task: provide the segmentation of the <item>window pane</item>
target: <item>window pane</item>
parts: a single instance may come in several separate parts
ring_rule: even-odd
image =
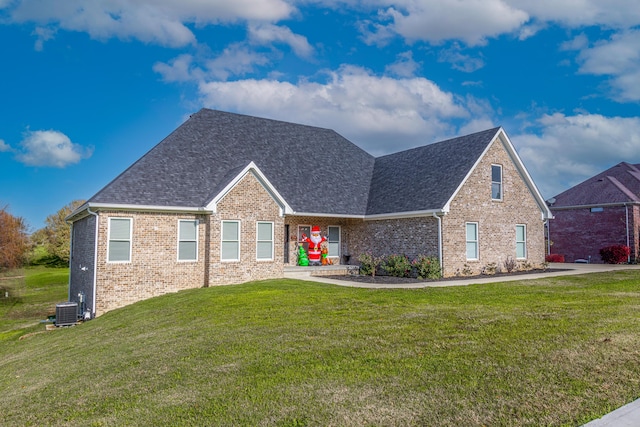
[[[501,191],[501,184],[499,183],[492,183],[492,199],[500,199],[502,198]]]
[[[272,229],[272,225],[274,224],[268,223],[258,223],[257,226],[257,240],[262,241],[271,241],[273,236]]]
[[[329,227],[328,230],[328,241],[331,242],[339,242],[340,235],[340,231],[339,227]]]
[[[109,261],[130,261],[130,241],[109,241]]]
[[[239,260],[239,242],[222,242],[221,248],[222,258],[224,260]]]
[[[222,225],[223,230],[222,231],[222,240],[238,240],[239,232],[238,233],[239,227],[239,223],[235,222],[223,222]]]
[[[257,258],[260,259],[272,259],[273,257],[272,250],[273,244],[269,241],[267,242],[258,242],[257,247]]]
[[[197,260],[197,243],[192,241],[186,241],[184,242],[179,242],[179,251],[178,260]]]
[[[340,245],[338,242],[334,243],[333,242],[329,242],[328,245],[328,256],[333,256],[331,257],[339,256],[339,253]]]
[[[477,244],[474,242],[467,242],[466,247],[467,259],[476,259],[478,258],[477,249]]]
[[[110,218],[110,240],[130,240],[130,219]]]
[[[516,226],[516,241],[520,242],[524,242],[525,240],[525,227],[520,225],[521,226]]]
[[[197,240],[197,230],[198,222],[194,220],[194,221],[188,220],[190,221],[182,220],[179,223],[179,240]]]
[[[496,165],[492,165],[492,181],[495,182],[502,182],[502,177],[501,175],[502,169],[500,166]]]
[[[469,222],[466,226],[466,240],[469,241],[473,241],[477,240],[477,237],[476,224],[470,223]]]
[[[524,258],[526,257],[525,244],[524,242],[520,242],[516,243],[516,257],[519,258]]]

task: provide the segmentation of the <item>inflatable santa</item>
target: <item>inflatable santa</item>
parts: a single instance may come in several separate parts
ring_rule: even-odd
[[[309,265],[321,265],[321,243],[328,239],[320,235],[320,230],[319,226],[313,226],[311,230],[311,237],[307,237],[303,233],[301,243],[308,243],[308,253]]]

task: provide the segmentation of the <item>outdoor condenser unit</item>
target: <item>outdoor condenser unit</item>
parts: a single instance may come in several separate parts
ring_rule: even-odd
[[[67,326],[76,324],[78,320],[78,306],[77,302],[67,302],[63,303],[56,304],[56,318],[55,322],[56,326]]]

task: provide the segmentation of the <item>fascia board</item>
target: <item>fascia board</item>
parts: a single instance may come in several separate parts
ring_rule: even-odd
[[[217,206],[220,202],[241,180],[247,173],[253,173],[254,175],[280,207],[281,215],[294,212],[286,201],[264,175],[253,161],[252,161],[235,177],[212,199],[212,201],[207,204],[206,209],[214,213],[217,212]]]
[[[447,214],[448,210],[440,209],[434,209],[430,210],[412,211],[382,214],[368,215],[364,217],[364,221],[370,221],[392,219],[400,219],[420,217],[432,217],[434,214],[439,215],[443,215]]]

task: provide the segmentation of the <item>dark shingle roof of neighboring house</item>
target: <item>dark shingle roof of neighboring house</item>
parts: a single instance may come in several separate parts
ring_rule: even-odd
[[[442,210],[501,129],[496,128],[376,158],[367,153],[332,130],[226,112],[202,109],[183,124],[89,200],[89,206],[107,205],[203,208],[228,186],[252,161],[289,207],[289,213],[346,216],[359,216]]]
[[[443,208],[496,135],[500,127],[488,130],[380,157],[376,159],[372,180],[367,213],[372,215],[401,212],[432,210]]]
[[[556,196],[551,208],[557,208],[577,206],[592,206],[610,204],[640,203],[640,164],[631,164],[622,162],[599,174],[594,176]]]

